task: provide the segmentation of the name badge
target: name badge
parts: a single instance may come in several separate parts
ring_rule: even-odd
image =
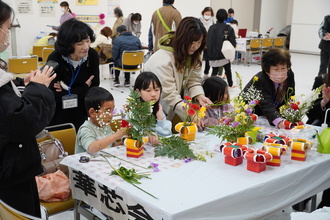
[[[75,94],[71,94],[70,96],[68,95],[63,96],[62,99],[62,108],[64,109],[68,109],[78,107],[78,96]]]

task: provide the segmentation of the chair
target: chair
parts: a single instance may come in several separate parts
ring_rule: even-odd
[[[270,50],[273,46],[274,38],[266,38],[262,40],[261,55],[264,53],[269,51],[269,48]]]
[[[1,200],[0,201],[0,219],[5,220],[42,220],[41,218],[35,217],[21,212],[15,209],[7,204]]]
[[[247,59],[249,63],[248,62],[248,66],[251,62],[252,64],[252,56],[256,54],[257,55],[259,55],[259,61],[261,57],[261,52],[262,40],[260,39],[251,39],[250,42],[249,46],[247,48],[248,57]]]
[[[42,62],[45,63],[47,62],[48,56],[56,49],[52,48],[44,47],[42,51]]]
[[[285,48],[285,37],[276,37],[274,41],[274,47],[283,48]]]
[[[56,138],[62,141],[63,144],[65,149],[68,153],[70,155],[74,154],[75,149],[76,135],[76,131],[74,125],[70,123],[64,123],[64,124],[49,126],[45,128],[47,130]],[[67,201],[55,202],[44,202],[40,201],[40,204],[45,213],[46,217],[46,220],[49,219],[49,216],[56,213],[68,210],[69,209],[73,209],[74,207],[74,200],[71,194],[69,198]],[[43,138],[38,140],[39,143],[47,138]]]
[[[135,72],[140,71],[140,73],[143,69],[144,53],[144,51],[142,50],[124,50],[122,54],[122,66],[120,67],[115,67],[115,66],[111,68],[111,72],[113,75],[115,70],[119,70],[121,72],[119,73],[128,72]],[[131,69],[127,69],[123,67],[125,66],[138,66],[137,68]],[[122,89],[122,93],[124,92]]]
[[[32,50],[32,54],[38,56],[38,61],[41,61],[45,62],[45,60],[42,60],[43,47],[44,48],[54,48],[54,45],[34,45]]]
[[[36,56],[31,56],[33,57],[27,56],[29,57],[23,57],[21,58],[17,57],[9,58],[8,61],[8,72],[19,74],[30,73],[31,70],[36,70],[38,67],[38,57]]]

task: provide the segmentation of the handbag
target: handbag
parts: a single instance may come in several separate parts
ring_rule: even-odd
[[[42,176],[36,176],[35,179],[36,179],[39,196],[39,199],[45,202],[47,202],[66,201],[69,197],[71,192],[70,189],[70,183],[69,179],[61,170],[57,170],[56,172],[47,174]]]
[[[68,174],[68,170],[67,166],[59,164],[64,157],[68,155],[68,154],[64,149],[63,143],[59,140],[54,137],[51,133],[45,130],[43,135],[46,136],[43,138],[49,138],[39,143],[38,144],[38,145],[41,157],[41,161],[44,171],[41,175],[54,172],[60,169],[67,174]]]
[[[224,40],[223,42],[221,51],[225,58],[229,60],[230,60],[231,63],[235,58],[235,49],[234,47],[228,39],[228,29],[227,31],[225,27],[224,36]]]

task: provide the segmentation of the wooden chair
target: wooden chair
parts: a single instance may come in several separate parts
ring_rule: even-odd
[[[143,69],[144,53],[144,51],[142,50],[124,50],[122,54],[122,66],[120,67],[113,67],[112,66],[111,71],[113,75],[115,70],[119,70],[121,72],[119,73],[127,72],[131,72],[129,73],[140,71],[140,73]],[[124,68],[124,66],[138,66],[137,68],[131,69]],[[122,93],[124,92],[122,89]]]
[[[26,57],[18,58],[20,57],[14,58],[9,58],[8,61],[8,72],[10,72],[16,74],[23,74],[30,73],[31,70],[36,70],[38,67],[38,58],[37,56],[33,56],[31,57]]]
[[[38,218],[21,212],[15,209],[7,204],[1,200],[0,201],[0,219],[3,220],[43,220],[40,218]]]
[[[285,37],[276,37],[274,41],[274,47],[283,48],[285,48]]]
[[[44,49],[43,47],[42,54],[42,62],[45,63],[47,62],[48,58],[48,56],[56,49],[52,48],[45,47]]]
[[[252,56],[256,54],[257,56],[258,54],[260,59],[261,57],[261,52],[262,40],[258,38],[256,39],[251,39],[250,42],[249,46],[247,47],[248,59],[247,57],[248,62],[248,66],[251,62],[252,64]]]
[[[261,55],[264,53],[268,52],[269,50],[269,49],[273,48],[273,46],[274,38],[266,38],[262,40]]]
[[[76,131],[74,125],[70,123],[66,123],[58,125],[50,126],[49,126],[45,128],[47,130],[56,138],[62,141],[63,144],[65,149],[68,153],[70,155],[74,154],[75,149],[76,137]],[[70,209],[74,209],[74,200],[71,194],[69,198],[67,201],[55,202],[44,202],[40,201],[40,204],[45,213],[46,216],[46,220],[48,220],[50,215]],[[39,139],[38,142],[40,142],[46,139],[47,138],[42,138],[44,139]]]

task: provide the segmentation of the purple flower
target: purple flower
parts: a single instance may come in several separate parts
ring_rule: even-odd
[[[193,159],[189,158],[186,158],[185,161],[185,163],[187,163],[191,161]]]
[[[246,109],[246,111],[248,114],[252,114],[252,109],[250,107]]]
[[[114,115],[118,114],[117,113],[117,109],[115,108],[112,113]]]
[[[227,124],[229,123],[231,119],[229,118],[228,118],[224,120],[224,123]]]
[[[253,99],[250,103],[250,105],[254,105],[258,103],[254,100]]]
[[[232,126],[233,128],[239,125],[240,123],[236,121],[232,123]]]
[[[150,163],[150,164],[153,168],[153,172],[159,172],[158,164],[156,163]]]

